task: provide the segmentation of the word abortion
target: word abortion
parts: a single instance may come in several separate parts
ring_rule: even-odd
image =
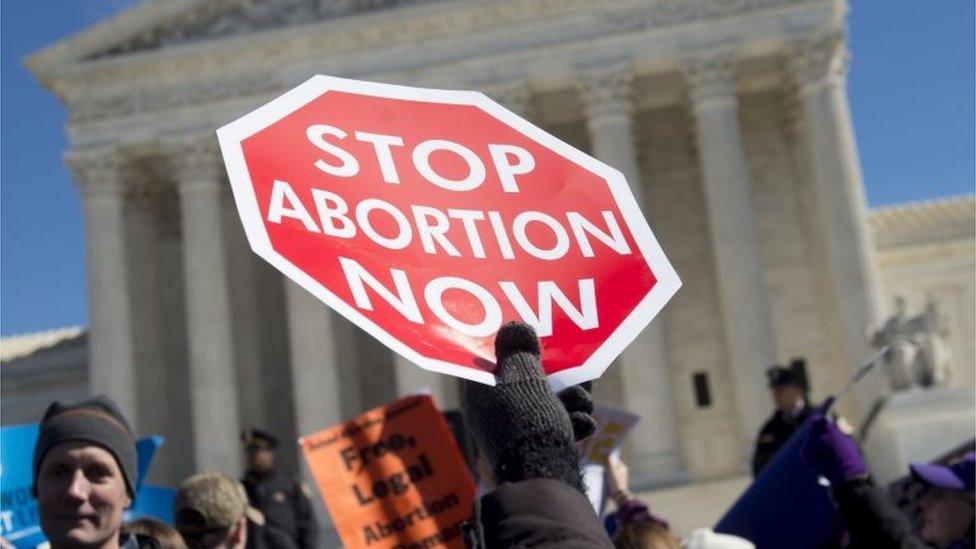
[[[461,222],[472,256],[481,259],[487,258],[484,243],[477,222],[487,219],[502,259],[516,259],[511,234],[521,250],[536,258],[551,261],[565,257],[571,248],[570,231],[583,257],[590,258],[596,256],[590,238],[595,238],[619,254],[628,256],[631,250],[612,211],[601,211],[605,230],[576,211],[565,212],[569,232],[556,217],[537,211],[524,211],[515,216],[508,227],[500,212],[463,209],[441,209],[419,205],[410,205],[410,218],[397,206],[377,198],[368,198],[356,203],[352,219],[348,203],[338,194],[323,189],[311,188],[311,199],[318,216],[318,224],[288,181],[274,180],[267,221],[279,225],[284,218],[297,219],[308,231],[346,239],[354,238],[359,230],[375,244],[390,250],[401,250],[411,245],[415,231],[426,254],[438,254],[438,247],[449,256],[461,257],[462,253],[447,236],[453,221]],[[538,223],[552,233],[554,243],[547,248],[530,240],[528,228],[531,223]],[[386,214],[398,227],[394,236],[381,235],[371,220],[374,214]]]

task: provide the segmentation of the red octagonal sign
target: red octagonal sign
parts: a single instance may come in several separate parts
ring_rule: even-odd
[[[424,368],[490,384],[494,383],[493,335],[504,321],[520,318],[535,327],[544,345],[543,365],[556,387],[597,378],[675,293],[681,283],[652,234],[621,173],[557,139],[478,92],[423,89],[318,76],[217,131],[240,217],[253,250],[311,293],[395,351]]]

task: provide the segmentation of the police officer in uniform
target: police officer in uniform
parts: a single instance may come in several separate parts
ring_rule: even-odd
[[[808,402],[808,388],[805,372],[805,362],[801,359],[793,361],[788,367],[774,365],[767,370],[768,384],[776,409],[763,426],[759,433],[752,462],[753,477],[758,476],[763,467],[769,462],[812,412]]]
[[[256,536],[248,535],[248,548],[265,547],[287,549],[308,549],[317,546],[318,526],[314,516],[308,487],[299,480],[277,473],[275,469],[275,449],[278,444],[277,438],[266,432],[258,429],[251,429],[241,434],[246,453],[247,469],[242,481],[248,496],[251,506],[262,512],[265,518],[265,523]]]

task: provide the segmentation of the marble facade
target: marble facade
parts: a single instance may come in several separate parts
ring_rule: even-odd
[[[450,0],[235,1],[175,0],[142,4],[29,57],[26,65],[67,106],[70,148],[66,153],[86,211],[90,321],[90,391],[113,395],[141,432],[164,434],[169,448],[153,468],[160,481],[173,482],[200,468],[239,472],[238,429],[261,425],[291,439],[413,390],[428,387],[445,407],[456,406],[458,383],[405,363],[266,265],[247,248],[216,148],[213,130],[317,73],[413,85],[482,90],[553,134],[622,170],[632,183],[652,227],[683,280],[683,289],[597,386],[598,397],[644,416],[626,451],[635,483],[645,487],[743,472],[755,431],[770,408],[762,373],[770,363],[801,355],[807,359],[816,397],[840,388],[854,364],[869,354],[862,327],[879,321],[885,308],[846,96],[845,3],[825,0]],[[882,390],[869,384],[846,407],[856,419]],[[707,375],[712,402],[696,402],[693,376]],[[296,467],[295,448],[285,444],[285,462]]]

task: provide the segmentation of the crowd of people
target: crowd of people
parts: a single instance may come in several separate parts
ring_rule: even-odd
[[[594,433],[593,402],[586,390],[575,386],[555,394],[547,382],[540,363],[540,343],[530,326],[510,322],[496,336],[497,385],[468,384],[462,404],[466,426],[477,443],[482,484],[489,488],[477,502],[463,536],[468,547],[606,548],[752,548],[750,541],[702,529],[679,541],[664,520],[628,489],[626,465],[614,457],[608,462],[609,494],[615,510],[602,521],[586,496],[577,442]],[[276,473],[274,463],[275,437],[256,430],[244,433],[248,470],[241,482],[215,472],[201,472],[183,481],[175,497],[173,527],[147,518],[124,524],[123,513],[134,502],[137,471],[135,437],[125,417],[108,397],[98,397],[76,404],[53,403],[41,419],[33,460],[33,491],[38,501],[41,527],[52,547],[119,548],[304,548],[317,546],[318,529],[307,489],[301,482]],[[807,466],[829,482],[847,534],[838,542],[863,548],[974,547],[974,457],[972,453],[949,465],[912,465],[911,475],[926,491],[922,505],[924,524],[918,532],[871,480],[869,471],[854,440],[807,400],[804,381],[795,369],[772,372],[769,379],[778,409],[760,434],[753,466],[758,474],[781,444],[805,419],[810,421],[800,453]]]

